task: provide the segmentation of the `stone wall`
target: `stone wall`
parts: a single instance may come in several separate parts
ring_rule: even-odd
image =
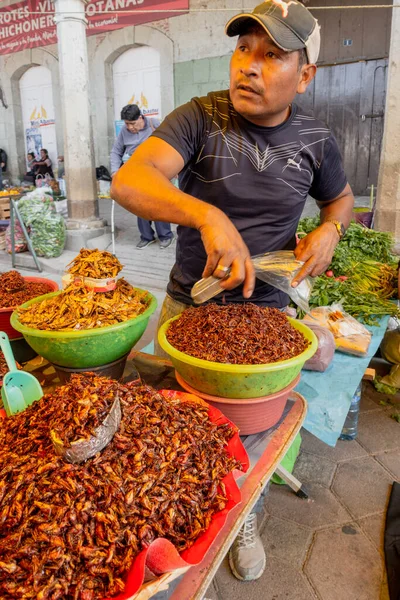
[[[175,63],[174,68],[175,92],[175,100],[176,106],[183,104],[195,96],[202,96],[213,90],[221,90],[229,87],[229,70],[230,54],[225,56],[205,58],[201,59]]]

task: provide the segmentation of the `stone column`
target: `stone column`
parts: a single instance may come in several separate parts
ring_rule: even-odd
[[[67,229],[86,231],[104,227],[104,221],[99,219],[91,121],[90,110],[88,62],[86,33],[85,0],[55,0],[55,20],[57,27],[60,79],[61,108],[64,133],[64,154],[69,215]],[[97,232],[85,237],[96,237],[105,231]]]
[[[399,7],[392,10],[392,18],[391,41],[390,45],[384,130],[378,183],[377,202],[377,209],[375,223],[377,229],[394,233],[397,246],[400,242],[400,34],[400,0],[394,0],[393,5]]]

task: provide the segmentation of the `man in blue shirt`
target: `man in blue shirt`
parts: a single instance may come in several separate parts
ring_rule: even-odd
[[[110,156],[111,172],[113,177],[124,161],[124,156],[130,157],[140,144],[147,139],[160,124],[159,120],[154,118],[150,119],[142,115],[138,105],[132,104],[124,107],[121,112],[121,118],[125,123],[120,132],[113,146]],[[142,249],[155,242],[156,240],[151,221],[138,217],[138,225],[141,237],[139,242],[136,247]],[[155,221],[154,223],[161,249],[167,248],[171,243],[174,237],[171,228],[170,223]]]

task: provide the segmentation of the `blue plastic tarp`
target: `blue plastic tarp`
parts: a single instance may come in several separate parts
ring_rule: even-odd
[[[389,317],[384,317],[378,327],[368,327],[372,334],[368,355],[361,358],[335,351],[334,359],[326,371],[322,373],[311,371],[302,371],[301,381],[296,389],[308,402],[308,410],[304,427],[310,432],[324,442],[334,447],[340,435],[354,394],[371,359],[379,347],[386,330]]]

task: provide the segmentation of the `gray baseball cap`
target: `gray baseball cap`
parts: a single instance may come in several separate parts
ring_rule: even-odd
[[[242,13],[231,18],[225,28],[226,34],[230,37],[238,36],[251,21],[255,21],[262,26],[277,46],[286,51],[305,49],[309,64],[316,64],[320,48],[320,26],[309,10],[297,0],[291,0],[286,2],[267,0],[255,7],[252,13]]]

